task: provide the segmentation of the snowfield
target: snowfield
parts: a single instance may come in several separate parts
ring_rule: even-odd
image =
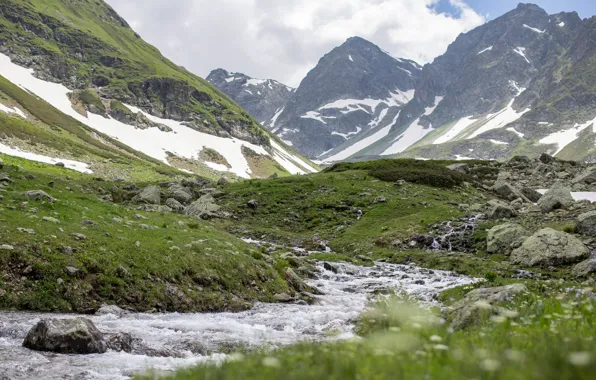
[[[0,74],[10,81],[24,89],[38,96],[59,110],[88,126],[98,131],[106,134],[135,149],[167,164],[167,153],[170,152],[178,156],[190,159],[198,159],[200,152],[205,148],[213,149],[225,157],[231,167],[224,170],[245,178],[250,178],[252,173],[247,161],[242,152],[243,146],[251,149],[260,155],[270,155],[264,148],[236,138],[224,138],[196,131],[183,125],[177,121],[159,118],[148,114],[133,106],[126,106],[134,112],[141,112],[151,120],[171,127],[174,133],[165,133],[156,128],[141,130],[113,119],[90,113],[86,118],[74,110],[68,97],[69,89],[60,84],[47,82],[34,77],[33,70],[21,67],[11,62],[8,56],[0,54]],[[273,157],[287,170],[293,174],[302,174],[306,172],[299,168],[296,163],[307,170],[316,171],[305,162],[286,151],[279,145],[274,151]],[[216,170],[223,171],[224,167],[218,166]]]

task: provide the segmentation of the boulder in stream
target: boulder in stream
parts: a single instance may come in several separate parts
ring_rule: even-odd
[[[28,333],[23,343],[23,346],[30,349],[40,351],[47,351],[65,354],[82,354],[105,353],[107,349],[107,345],[102,334],[88,318],[75,318],[73,319],[44,319],[37,323]]]

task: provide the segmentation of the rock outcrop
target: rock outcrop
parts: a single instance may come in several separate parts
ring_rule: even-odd
[[[540,230],[530,237],[526,239],[522,245],[511,253],[510,260],[514,263],[529,267],[536,266],[547,267],[577,263],[589,257],[589,250],[581,241],[572,235],[549,228]]]
[[[75,318],[73,319],[46,319],[39,322],[29,331],[23,343],[23,346],[30,349],[41,351],[48,351],[65,354],[82,354],[105,353],[107,349],[107,345],[102,334],[89,319],[83,318]]]

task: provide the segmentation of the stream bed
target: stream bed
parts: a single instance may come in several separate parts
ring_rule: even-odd
[[[324,293],[315,305],[279,304],[256,303],[251,310],[238,313],[198,313],[186,314],[172,313],[154,314],[132,313],[121,316],[114,315],[88,316],[103,333],[126,332],[139,339],[150,349],[146,352],[133,354],[109,351],[105,354],[85,355],[65,355],[32,351],[20,346],[30,328],[43,318],[72,318],[76,315],[14,312],[0,312],[0,379],[32,379],[113,380],[128,379],[137,373],[152,369],[160,371],[170,371],[208,361],[216,363],[226,358],[225,352],[232,352],[239,347],[272,347],[291,344],[304,340],[319,341],[353,337],[354,320],[366,308],[371,294],[391,290],[404,291],[431,305],[439,292],[449,288],[472,283],[478,280],[448,272],[423,269],[414,266],[377,263],[372,267],[360,267],[344,263],[333,264],[334,270],[326,270],[321,262],[318,277],[307,282]]]

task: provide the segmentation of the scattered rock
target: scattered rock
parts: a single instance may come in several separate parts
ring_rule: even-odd
[[[491,188],[492,192],[493,191],[502,198],[511,201],[521,198],[523,200],[528,201],[527,199],[521,192],[508,182],[498,180]]]
[[[578,216],[577,221],[576,227],[578,233],[585,235],[592,236],[596,236],[596,211],[590,211],[592,212],[585,213]]]
[[[466,174],[470,173],[470,169],[468,165],[464,163],[458,163],[454,164],[447,166],[447,168],[453,171],[460,172],[458,173]]]
[[[159,205],[161,201],[161,190],[159,186],[152,185],[154,186],[148,186],[143,189],[139,194],[132,199],[132,203],[145,203]]]
[[[530,236],[529,232],[520,225],[515,223],[507,223],[502,225],[496,226],[488,231],[487,240],[487,252],[493,254],[500,254],[509,255],[514,249],[519,248],[525,239]]]
[[[230,182],[225,178],[224,177],[220,178],[217,182],[217,185],[224,186],[222,185],[226,185]]]
[[[186,207],[177,200],[173,198],[168,198],[165,203],[166,206],[171,208],[174,212],[181,213],[184,211],[185,208]]]
[[[98,225],[98,223],[88,218],[83,218],[83,220],[81,222],[82,225],[90,226],[94,226]]]
[[[533,203],[537,203],[543,195],[539,193],[539,192],[531,188],[525,187],[520,190],[520,191],[522,195],[526,197],[529,201]]]
[[[511,207],[507,205],[500,203],[494,203],[488,211],[487,216],[490,219],[504,219],[513,218],[517,216],[517,212]]]
[[[275,294],[273,297],[276,301],[281,302],[289,302],[293,301],[293,298],[289,295],[285,293],[281,293],[279,294]]]
[[[51,217],[45,216],[47,217],[43,217],[42,220],[48,222],[56,224],[59,224],[60,222],[57,218]]]
[[[215,203],[215,199],[210,194],[206,194],[193,203],[189,206],[184,209],[184,214],[190,216],[202,219],[208,219],[220,216],[220,211],[221,207]]]
[[[566,209],[570,206],[575,202],[571,194],[571,190],[560,182],[556,182],[546,194],[539,199],[538,204],[540,208],[543,213],[547,213],[552,211],[556,209]]]
[[[572,270],[572,274],[576,277],[585,277],[591,274],[596,273],[596,259],[592,258],[581,262],[574,266]]]
[[[324,269],[325,269],[334,273],[339,273],[339,268],[333,264],[326,262],[323,263]]]
[[[499,313],[501,308],[493,304],[501,302],[510,302],[512,298],[527,291],[526,285],[521,284],[513,284],[504,286],[489,288],[481,288],[473,290],[467,294],[464,298],[454,304],[445,311],[446,316],[451,322],[453,328],[458,329],[462,329],[483,321],[490,316]]]
[[[259,202],[256,200],[252,199],[247,202],[247,206],[252,209],[254,210],[258,208],[259,206]]]
[[[24,193],[24,196],[33,201],[46,201],[52,203],[56,202],[56,199],[51,196],[44,191],[42,190],[31,190]]]
[[[29,331],[23,343],[23,346],[30,349],[40,351],[47,351],[65,354],[82,354],[105,353],[107,349],[107,345],[102,334],[88,318],[75,318],[73,319],[46,319],[39,322]]]
[[[85,235],[80,233],[72,233],[69,235],[75,238],[75,240],[81,241],[86,240],[89,238]]]
[[[12,245],[5,244],[1,244],[0,246],[0,250],[10,251],[15,249],[14,248]]]
[[[79,269],[76,268],[71,266],[67,266],[65,269],[68,274],[73,275],[74,275],[79,272]]]
[[[63,167],[64,169],[65,165],[63,162],[58,162],[54,164],[56,165],[55,166],[59,167]]]
[[[542,153],[540,157],[539,156],[539,161],[545,164],[550,164],[558,160],[554,157],[546,153]]]
[[[573,184],[578,184],[589,185],[595,183],[596,183],[596,167],[590,167],[574,178],[572,181]]]
[[[36,231],[32,229],[22,228],[20,227],[16,229],[21,233],[25,233],[31,235],[35,235],[36,233]]]
[[[382,196],[379,196],[374,199],[373,204],[383,203],[387,203],[388,202],[387,198]]]
[[[589,249],[578,239],[572,235],[549,228],[544,228],[525,240],[521,247],[514,250],[511,254],[510,260],[514,263],[526,266],[538,266],[547,267],[576,263],[589,257]]]

